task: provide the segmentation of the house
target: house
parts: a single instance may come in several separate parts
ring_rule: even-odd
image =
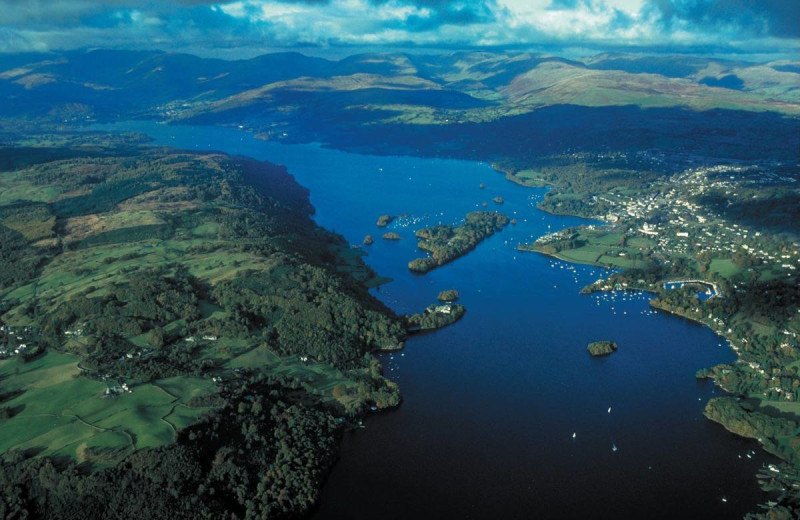
[[[435,312],[445,314],[450,314],[452,310],[452,306],[450,304],[446,304],[444,305],[436,306],[435,308]]]
[[[656,230],[656,226],[652,226],[645,222],[639,230],[642,233],[649,236],[656,236],[658,235],[658,231]]]
[[[124,392],[124,390],[121,386],[115,385],[116,386],[107,387],[107,388],[104,392],[104,396],[105,398],[114,397]]]

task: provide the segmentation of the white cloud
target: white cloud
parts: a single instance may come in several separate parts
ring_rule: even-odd
[[[797,49],[798,40],[755,39],[743,32],[739,19],[717,23],[712,31],[699,28],[689,20],[674,18],[665,23],[659,10],[645,0],[456,0],[442,3],[417,0],[332,0],[325,2],[286,0],[240,0],[205,3],[201,0],[108,0],[102,3],[89,0],[62,0],[51,5],[43,0],[0,0],[0,50],[53,49],[91,46],[152,48],[156,44],[176,48],[235,46],[238,42],[243,46],[259,45],[269,47],[405,44],[459,46],[546,45],[617,46],[651,46],[734,45],[746,50],[750,46],[763,48],[779,43],[782,49]]]
[[[590,39],[602,38],[609,35],[615,16],[614,9],[621,9],[638,16],[642,0],[608,0],[615,5],[596,0],[590,5],[581,3],[576,9],[554,9],[550,0],[500,0],[486,4],[495,22],[456,26],[455,30],[446,26],[433,24],[427,31],[403,27],[403,23],[411,18],[430,19],[434,14],[431,9],[408,4],[395,0],[376,5],[366,0],[332,0],[326,4],[287,4],[269,0],[243,0],[218,6],[227,15],[253,22],[269,24],[271,34],[302,43],[340,42],[345,43],[393,43],[407,41],[418,43],[444,42],[472,44],[489,41],[493,44],[519,44],[521,35],[534,36],[536,40],[577,38]],[[625,30],[624,35],[630,37],[638,33]]]
[[[394,0],[380,4],[374,4],[366,0],[333,0],[326,4],[289,4],[268,0],[243,0],[214,7],[230,16],[255,23],[263,23],[269,26],[269,34],[287,44],[297,43],[308,44],[317,44],[334,42],[379,44],[383,42],[396,42],[414,40],[414,34],[402,28],[402,24],[411,17],[423,19],[430,18],[432,14],[431,9],[407,4]]]
[[[231,16],[257,22],[286,22],[296,26],[300,21],[335,20],[340,23],[339,29],[352,25],[362,25],[367,20],[377,27],[384,21],[403,21],[412,16],[424,18],[430,17],[431,13],[430,9],[393,1],[377,5],[364,0],[333,0],[327,4],[305,4],[299,3],[289,4],[276,1],[246,0],[215,6],[220,10]]]
[[[549,37],[560,40],[572,38],[608,40],[617,36],[627,38],[650,35],[655,32],[652,20],[646,20],[643,12],[644,4],[643,0],[590,0],[579,2],[572,8],[559,7],[553,4],[552,0],[498,0],[498,8],[497,15],[504,20],[509,27],[517,29],[526,28],[544,37]],[[637,22],[632,26],[625,26],[618,23],[620,13]]]

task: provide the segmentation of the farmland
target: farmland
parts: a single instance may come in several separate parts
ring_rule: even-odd
[[[182,450],[188,433],[244,400],[249,386],[265,387],[261,410],[290,406],[293,415],[312,418],[301,435],[331,438],[334,415],[339,428],[371,407],[384,408],[399,404],[399,388],[384,378],[370,351],[396,345],[405,333],[405,323],[367,293],[367,287],[381,282],[342,238],[314,226],[306,193],[281,167],[217,154],[196,154],[169,150],[107,146],[97,135],[86,135],[95,150],[54,152],[42,144],[39,157],[29,149],[5,148],[2,154],[11,166],[1,173],[0,228],[2,235],[0,295],[0,451],[7,460],[21,456],[31,466],[39,459],[80,466],[89,479],[111,478],[119,463],[141,453],[146,459],[155,449]],[[260,471],[279,453],[270,448],[252,471]],[[315,459],[323,463],[329,456],[321,454]],[[309,469],[297,469],[298,478]]]

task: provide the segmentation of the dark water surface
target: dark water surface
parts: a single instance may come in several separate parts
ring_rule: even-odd
[[[581,296],[578,289],[602,275],[601,269],[571,265],[536,254],[516,252],[517,243],[585,220],[547,215],[534,207],[545,191],[513,185],[482,162],[356,155],[309,145],[285,145],[254,140],[249,133],[215,127],[170,127],[137,121],[105,128],[138,130],[153,136],[157,143],[192,149],[214,149],[284,164],[303,186],[309,187],[318,222],[358,245],[367,233],[376,237],[365,262],[393,281],[374,293],[399,313],[418,311],[433,301],[441,289],[457,288],[468,313],[456,326],[410,339],[404,352],[380,356],[389,377],[399,383],[405,400],[399,409],[369,417],[364,428],[345,434],[340,458],[324,488],[316,519],[505,518],[739,518],[765,498],[756,483],[755,472],[768,458],[753,442],[736,437],[702,416],[703,406],[715,393],[712,385],[694,380],[695,370],[736,359],[732,350],[709,330],[676,317],[650,311],[643,294]],[[422,277],[409,272],[405,264],[419,254],[412,232],[435,223],[456,223],[483,201],[519,221],[479,245],[475,251]],[[374,221],[382,214],[411,214],[386,228],[403,236],[399,242],[384,241]],[[610,357],[597,359],[586,354],[586,343],[604,338],[618,342],[619,350]],[[497,195],[506,199],[499,207],[490,200]]]

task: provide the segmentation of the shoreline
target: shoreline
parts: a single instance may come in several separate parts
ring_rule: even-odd
[[[530,252],[535,252],[546,255],[561,261],[572,264],[586,265],[590,265],[605,269],[613,272],[616,270],[603,265],[590,262],[580,262],[568,259],[562,258],[556,254],[552,254],[535,250]],[[708,326],[707,324],[687,316],[683,316],[679,314],[663,309],[659,309],[674,315],[686,318],[697,323],[698,324]],[[513,179],[506,178],[518,186],[537,188],[537,187],[524,184]],[[387,353],[399,351],[401,348],[395,349],[381,349],[376,352],[383,352]],[[551,215],[558,215],[556,214],[537,207],[535,208]],[[350,150],[335,147],[331,147],[334,149],[339,149],[346,152],[353,152]],[[724,388],[716,381],[713,383],[724,390]],[[639,289],[629,288],[625,290],[645,290],[643,289]],[[740,357],[737,351],[737,359]],[[441,158],[444,159],[454,159],[452,158]],[[496,169],[495,169],[499,173],[503,173]],[[712,331],[716,332],[712,327]],[[573,215],[579,217],[581,216],[575,215]]]
[[[704,318],[705,314],[701,313],[694,315],[678,311],[661,305],[661,290],[667,291],[665,285],[672,283],[696,283],[710,287],[715,292],[711,298],[725,298],[717,282],[685,277],[674,280],[659,280],[654,287],[647,288],[634,286],[628,286],[618,289],[613,287],[592,289],[593,285],[608,281],[616,273],[624,273],[625,269],[613,268],[594,262],[582,262],[561,257],[558,253],[547,252],[534,248],[520,248],[521,244],[517,247],[517,251],[537,253],[569,264],[586,265],[604,269],[612,272],[609,276],[583,288],[580,293],[627,291],[637,291],[646,292],[655,297],[647,299],[650,308],[707,328],[718,337],[724,340],[736,357],[732,363],[724,363],[702,368],[695,373],[695,379],[706,379],[723,392],[723,396],[710,398],[706,403],[702,414],[705,419],[719,425],[725,430],[741,438],[755,441],[762,450],[796,472],[796,455],[780,451],[780,439],[771,437],[759,428],[765,423],[777,420],[761,411],[762,399],[735,391],[727,386],[720,376],[730,371],[733,366],[746,362],[741,355],[743,346],[737,346],[737,342],[741,344],[749,342],[747,338],[739,338],[725,330],[723,326],[717,326]],[[787,491],[779,493],[781,486],[768,481],[763,482],[759,481],[759,487],[766,492],[767,488],[778,495],[778,502],[785,500]],[[760,403],[753,409],[744,407],[741,403],[749,399],[754,399]],[[537,205],[537,209],[552,215],[556,215],[542,208]],[[518,182],[514,184],[526,186]],[[797,487],[797,482],[791,485]]]

